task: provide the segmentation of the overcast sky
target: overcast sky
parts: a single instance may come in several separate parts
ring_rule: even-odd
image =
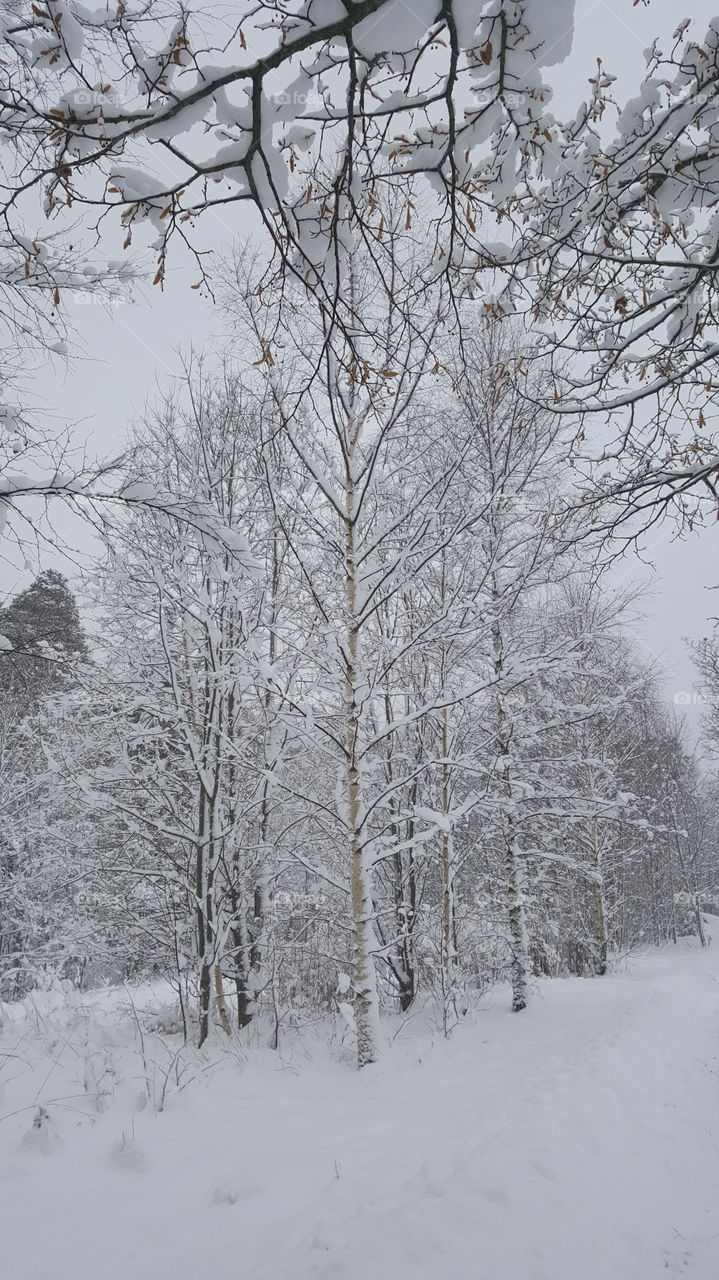
[[[120,445],[130,425],[159,387],[178,374],[177,348],[214,346],[225,335],[218,311],[189,287],[197,280],[197,269],[188,263],[174,262],[164,289],[144,287],[134,299],[108,310],[96,304],[70,304],[70,315],[84,355],[69,365],[43,370],[34,383],[37,397],[55,421],[73,423],[79,439],[87,440],[93,452],[108,454]],[[692,696],[693,667],[682,638],[697,638],[709,631],[708,619],[719,612],[719,601],[713,589],[719,581],[719,524],[714,524],[679,542],[669,521],[647,539],[643,562],[632,554],[615,571],[615,579],[647,584],[646,617],[636,633],[647,654],[661,661],[666,669],[664,685],[669,702],[679,695]],[[573,114],[600,57],[608,70],[619,76],[618,94],[631,93],[644,68],[642,53],[656,35],[665,40],[684,16],[691,16],[698,35],[719,6],[718,0],[692,0],[691,14],[671,0],[654,0],[648,5],[627,0],[577,0],[574,46],[570,57],[553,72],[556,86],[553,108],[558,117]],[[228,245],[234,236],[246,236],[257,224],[245,206],[235,206],[222,215],[205,215],[200,225],[206,247]],[[1,589],[10,593],[32,580],[33,570],[0,574]],[[85,551],[92,546],[88,535],[78,524],[69,530],[69,538]],[[693,726],[698,722],[697,707],[690,704],[686,711]],[[68,568],[48,555],[44,563]],[[111,253],[120,257],[120,244],[111,246]]]

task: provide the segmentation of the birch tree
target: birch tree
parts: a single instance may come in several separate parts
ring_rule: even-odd
[[[292,326],[285,327],[287,299],[279,311],[270,294],[242,288],[237,315],[255,336],[257,362],[271,400],[273,431],[278,429],[300,477],[292,502],[304,517],[292,540],[292,550],[307,593],[323,620],[327,690],[317,690],[312,707],[313,724],[322,735],[323,748],[339,775],[337,797],[322,796],[320,812],[330,819],[344,850],[340,863],[340,884],[346,876],[351,915],[354,1012],[359,1066],[375,1061],[380,1051],[379,1002],[375,960],[396,942],[379,945],[376,922],[376,869],[378,861],[404,852],[392,800],[402,792],[406,804],[413,774],[418,778],[437,754],[409,768],[398,750],[388,772],[388,752],[410,725],[418,726],[442,707],[443,693],[430,700],[421,693],[410,710],[398,677],[408,647],[427,645],[427,630],[442,625],[443,607],[424,623],[424,634],[403,630],[401,608],[398,635],[388,630],[387,621],[424,571],[475,516],[456,509],[454,484],[464,464],[473,428],[447,439],[444,414],[431,410],[423,389],[436,364],[433,348],[439,321],[431,308],[410,318],[400,292],[413,250],[388,291],[359,247],[349,284],[355,321],[351,340],[342,333],[320,304],[309,319],[300,293]],[[440,460],[436,472],[426,470],[417,460],[424,455]],[[413,848],[432,831],[432,826],[410,836]],[[311,399],[292,392],[311,383]]]

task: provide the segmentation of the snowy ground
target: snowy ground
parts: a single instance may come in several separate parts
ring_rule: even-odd
[[[166,1072],[180,1039],[145,1037],[146,1074],[118,1005],[100,1001],[83,1015],[44,1014],[30,1025],[7,1024],[0,1040],[13,1057],[1,1059],[0,1146],[0,1261],[9,1280],[449,1280],[718,1280],[719,1268],[719,928],[714,946],[705,954],[687,946],[642,957],[605,980],[545,982],[532,1009],[513,1017],[498,1002],[446,1044],[412,1021],[399,1033],[385,1063],[357,1076],[339,1061],[261,1054],[218,1064],[218,1056],[181,1058]],[[32,1128],[37,1102],[45,1101],[50,1123]]]

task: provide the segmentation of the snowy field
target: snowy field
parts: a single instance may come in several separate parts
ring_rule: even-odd
[[[3,1277],[14,1280],[458,1280],[718,1280],[719,1268],[719,944],[703,953],[689,944],[633,959],[606,980],[559,980],[542,984],[531,1009],[515,1017],[504,1008],[504,995],[447,1043],[414,1018],[399,1031],[383,1064],[353,1073],[339,1045],[236,1053],[180,1051],[181,1038],[152,1030],[147,991],[136,994],[137,1021],[122,996],[93,996],[74,1006],[44,998],[30,1018],[6,1018],[1,1040],[0,1223]]]

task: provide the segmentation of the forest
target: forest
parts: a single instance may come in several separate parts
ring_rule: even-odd
[[[448,1034],[493,983],[510,982],[512,1009],[522,1011],[536,975],[604,975],[613,955],[695,933],[704,944],[702,913],[717,887],[717,775],[700,766],[674,709],[665,705],[652,670],[626,632],[637,604],[632,591],[607,583],[600,546],[567,501],[568,440],[516,395],[499,395],[502,362],[519,358],[512,333],[470,334],[428,387],[408,366],[401,325],[388,313],[385,370],[347,373],[347,351],[327,349],[310,407],[287,410],[305,365],[324,359],[322,325],[288,330],[279,372],[197,364],[135,434],[132,464],[163,490],[201,487],[207,506],[237,537],[238,551],[142,507],[104,520],[105,550],[86,585],[93,630],[84,629],[70,585],[56,570],[45,571],[0,610],[2,689],[3,905],[0,929],[2,999],[16,1000],[59,979],[81,986],[167,975],[175,988],[185,1034],[201,1045],[213,1030],[228,1034],[265,1020],[276,1043],[284,1029],[339,1016],[356,1035],[359,1066],[377,1060],[381,1046],[380,1015],[430,1005]],[[717,651],[709,640],[696,659],[719,702]]]

